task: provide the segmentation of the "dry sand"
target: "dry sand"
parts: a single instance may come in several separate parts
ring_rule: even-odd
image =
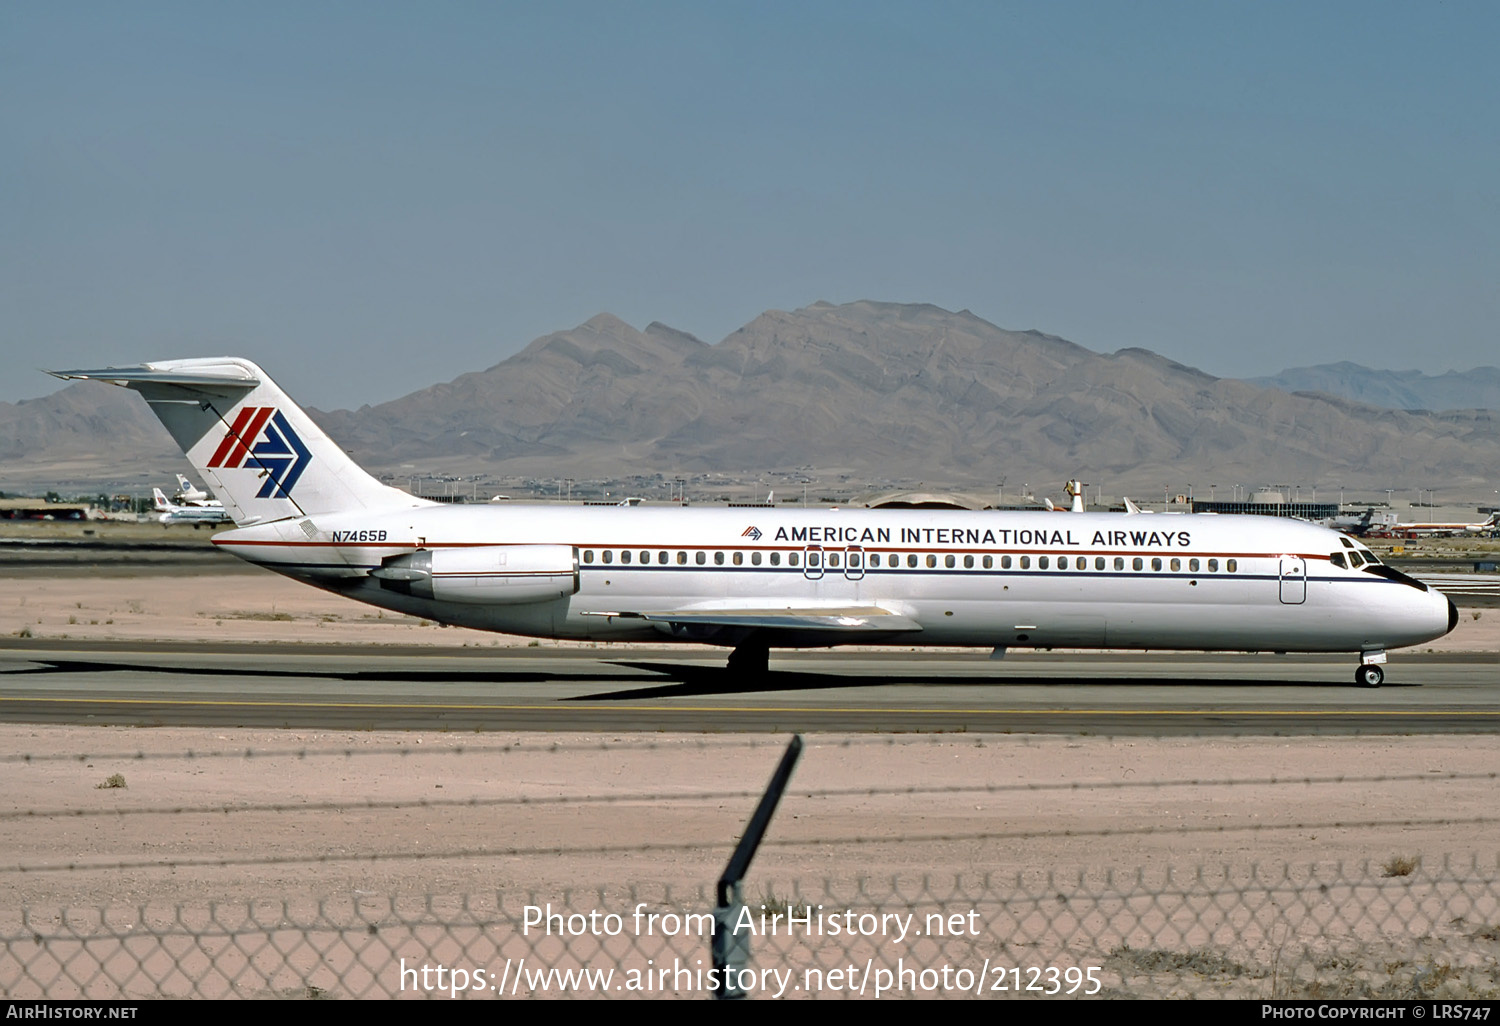
[[[0,835],[0,906],[383,893],[540,892],[648,881],[707,886],[715,879],[781,752],[775,739],[277,731],[6,726],[0,729],[4,752],[45,756],[94,754],[83,760],[9,762],[0,810],[10,821]],[[1493,815],[1500,744],[1494,737],[1272,738],[1123,740],[1014,735],[880,738],[813,735],[756,869],[767,876],[847,879],[857,875],[1060,872],[1380,861],[1393,856],[1500,853],[1497,826],[1470,822]],[[1158,782],[1342,776],[1402,778],[1383,782],[1156,786]],[[249,865],[153,868],[153,864],[222,860]],[[361,808],[366,801],[400,804],[400,809]],[[99,787],[118,772],[126,787]]]

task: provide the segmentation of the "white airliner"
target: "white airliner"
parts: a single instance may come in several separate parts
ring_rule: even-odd
[[[1399,537],[1440,536],[1450,536],[1462,534],[1475,534],[1500,529],[1500,513],[1492,514],[1488,519],[1478,522],[1422,522],[1406,523],[1398,522],[1387,525],[1383,530]]]
[[[174,501],[182,505],[191,506],[222,509],[222,503],[208,493],[195,487],[184,474],[176,474],[179,487],[173,497]]]
[[[231,517],[221,504],[205,505],[180,505],[170,502],[160,488],[153,488],[154,508],[158,515],[157,520],[162,523],[230,523]]]
[[[731,671],[762,673],[770,648],[867,644],[1045,648],[1054,647],[1359,653],[1358,684],[1380,685],[1387,650],[1435,640],[1456,626],[1457,610],[1444,595],[1386,565],[1349,537],[1309,523],[1259,516],[958,511],[435,504],[377,482],[360,468],[252,362],[227,357],[157,362],[138,367],[51,372],[60,377],[104,380],[140,391],[238,525],[213,542],[245,560],[363,602],[449,624],[529,636],[608,641],[682,641],[732,646]]]

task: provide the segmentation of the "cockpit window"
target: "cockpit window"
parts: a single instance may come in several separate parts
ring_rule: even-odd
[[[1368,564],[1378,564],[1381,562],[1369,549],[1361,549],[1358,550]]]
[[[1340,568],[1347,568],[1346,560],[1343,553],[1339,552],[1335,552],[1330,555],[1330,560],[1332,564]]]
[[[1364,560],[1358,551],[1351,551],[1348,556],[1350,564],[1352,568],[1357,568],[1361,566]]]
[[[1354,544],[1348,537],[1342,537],[1340,540],[1342,545],[1346,548],[1355,548]]]

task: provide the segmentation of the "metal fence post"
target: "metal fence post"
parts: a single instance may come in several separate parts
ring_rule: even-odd
[[[789,744],[717,885],[717,904],[711,949],[717,983],[714,995],[716,999],[741,999],[747,995],[738,985],[739,973],[749,960],[749,933],[742,935],[735,929],[744,908],[742,884],[745,875],[788,783],[803,746],[802,735],[794,735]]]

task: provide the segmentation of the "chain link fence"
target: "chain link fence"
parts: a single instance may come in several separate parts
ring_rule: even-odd
[[[745,904],[732,918],[751,955],[734,982],[750,997],[975,997],[1500,998],[1500,861],[1474,858],[1431,866],[1407,863],[1156,874],[822,880],[747,881]],[[715,921],[711,888],[623,887],[552,894],[393,898],[366,895],[307,904],[268,902],[25,910],[19,926],[0,936],[0,996],[14,999],[257,998],[476,998],[709,996],[721,982],[709,952]]]
[[[1320,775],[1261,775],[1262,746],[1239,760],[1240,773],[1148,779],[1080,777],[1070,761],[1043,779],[974,781],[967,767],[992,767],[997,740],[936,738],[826,740],[813,745],[812,766],[856,756],[833,778],[807,768],[743,882],[564,887],[554,881],[628,879],[632,859],[682,867],[687,881],[719,865],[760,790],[746,785],[745,764],[725,756],[752,755],[758,778],[781,742],[711,739],[465,745],[417,753],[409,746],[1,755],[12,785],[1,810],[0,999],[28,999],[706,997],[725,989],[752,998],[1009,998],[1500,999],[1500,858],[1392,856],[1383,860],[1181,868],[1171,854],[1207,843],[1260,853],[1290,833],[1320,845],[1351,836],[1470,839],[1493,850],[1495,772],[1482,749],[1455,769]],[[1115,854],[1144,839],[1169,859],[1135,872],[843,873],[845,866],[947,864],[1057,865],[1043,842],[1062,838],[1076,851]],[[559,870],[547,885],[416,894],[454,865],[487,880],[570,859],[595,871]],[[361,880],[392,866],[417,885],[301,887],[299,876],[354,865]],[[618,771],[623,756],[692,753],[672,779]],[[283,881],[285,897],[267,901],[176,900],[243,883],[252,896],[263,878]],[[227,800],[204,799],[254,768],[256,787]],[[1399,794],[1400,800],[1350,814],[1349,794]],[[244,823],[227,842],[188,840],[211,824]],[[174,894],[169,901],[73,900],[72,895]],[[678,822],[706,808],[715,830],[696,837]],[[732,979],[712,953],[728,939]]]

